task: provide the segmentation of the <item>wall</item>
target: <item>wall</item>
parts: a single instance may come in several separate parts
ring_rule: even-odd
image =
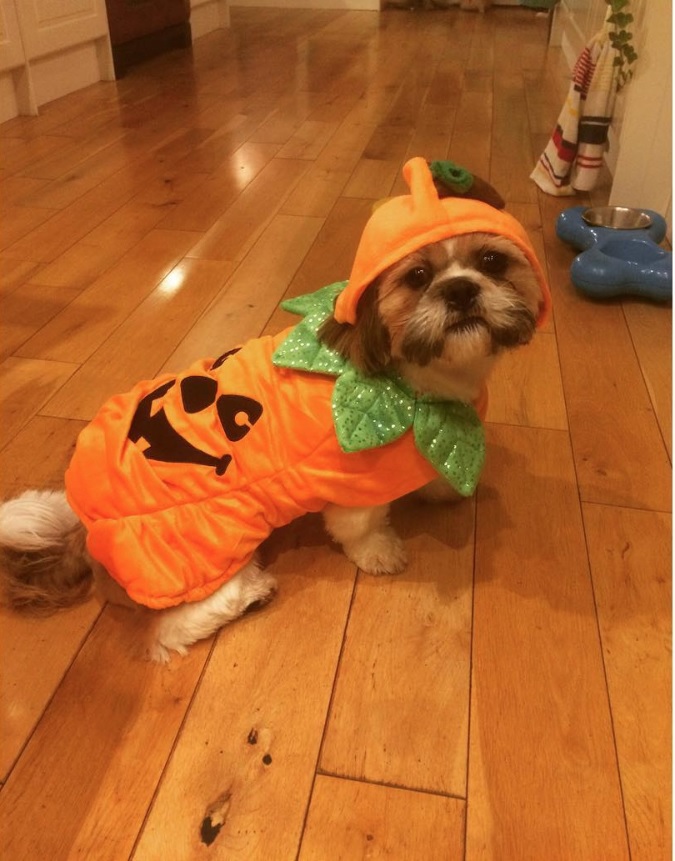
[[[634,77],[625,89],[623,117],[619,137],[610,204],[650,208],[664,214],[670,220],[672,201],[672,57],[671,53],[672,15],[672,0],[649,0],[644,5],[640,29],[635,32],[635,44],[639,57],[636,63]]]

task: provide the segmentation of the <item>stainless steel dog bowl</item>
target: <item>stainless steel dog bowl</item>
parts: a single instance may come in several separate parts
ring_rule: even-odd
[[[619,206],[604,206],[586,209],[582,214],[583,220],[591,226],[611,228],[619,230],[632,230],[646,228],[651,225],[652,219],[647,213],[639,209]]]

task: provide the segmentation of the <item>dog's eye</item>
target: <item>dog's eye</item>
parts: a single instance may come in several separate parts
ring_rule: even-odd
[[[486,250],[480,253],[479,262],[479,269],[485,274],[498,277],[504,274],[509,264],[509,259],[507,255],[498,251],[490,250]]]
[[[417,265],[408,271],[404,277],[405,284],[414,289],[421,289],[427,287],[431,282],[433,277],[433,273],[427,266]]]

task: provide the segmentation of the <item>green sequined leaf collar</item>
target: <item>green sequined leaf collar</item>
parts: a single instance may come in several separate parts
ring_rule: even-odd
[[[338,441],[344,452],[356,452],[382,446],[395,441],[412,427],[416,448],[461,495],[470,496],[475,490],[485,458],[485,442],[483,426],[473,406],[459,401],[441,400],[427,395],[417,396],[398,375],[365,376],[336,351],[320,342],[317,334],[324,321],[332,315],[335,299],[348,282],[339,282],[327,286],[314,293],[287,300],[281,305],[284,309],[303,316],[303,320],[295,327],[273,355],[273,363],[277,366],[337,377],[332,396],[332,413]]]

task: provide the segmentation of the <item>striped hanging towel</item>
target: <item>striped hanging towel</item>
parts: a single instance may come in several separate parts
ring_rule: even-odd
[[[616,97],[615,52],[608,35],[608,24],[593,37],[581,53],[574,67],[572,84],[552,135],[530,177],[546,193],[558,196],[572,196],[576,190],[587,191],[593,188],[599,175]]]

